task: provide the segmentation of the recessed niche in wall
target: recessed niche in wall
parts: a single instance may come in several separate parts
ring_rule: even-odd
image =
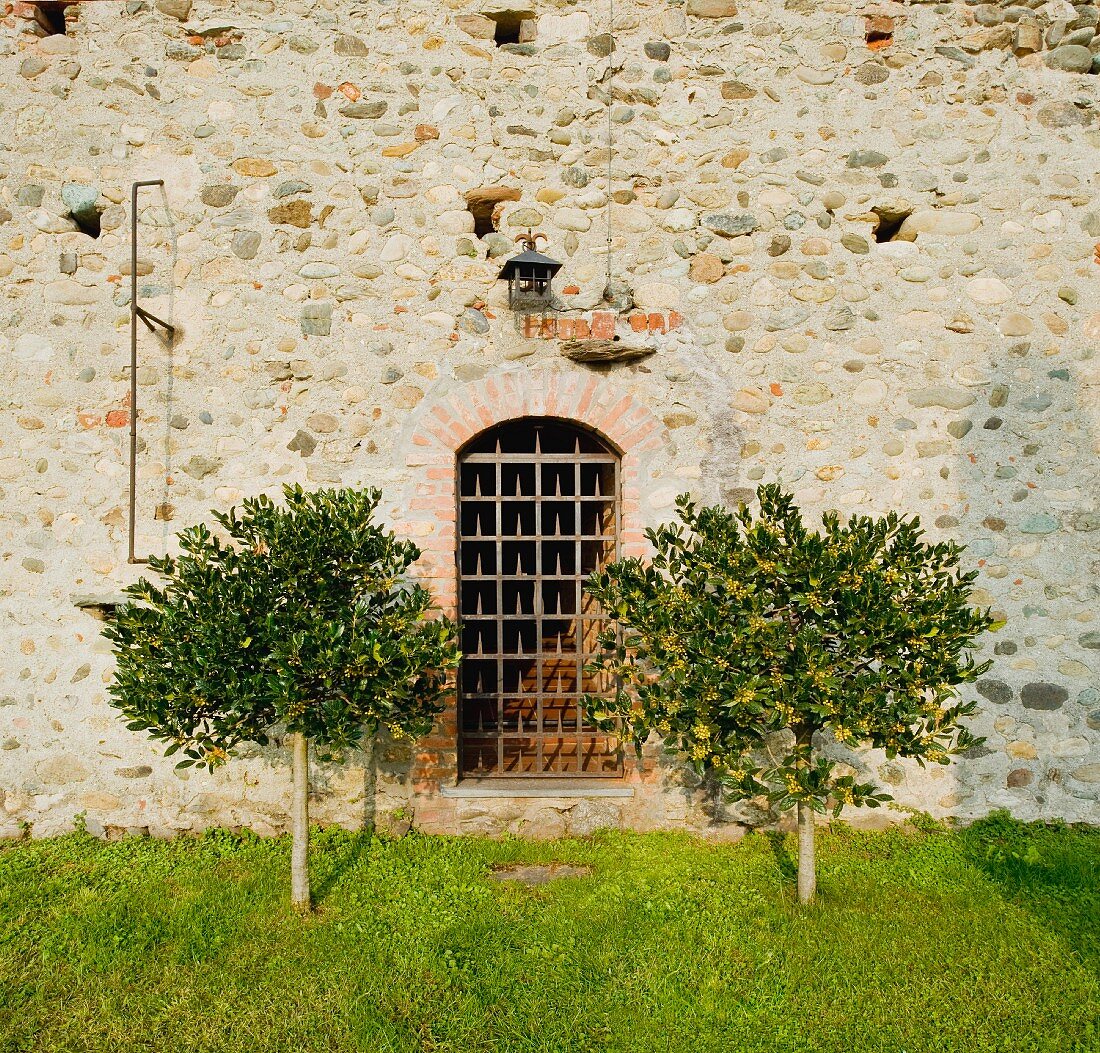
[[[874,239],[878,244],[896,240],[904,222],[912,213],[912,207],[886,206],[875,206],[870,210],[879,218],[879,222],[874,232]],[[900,240],[913,240],[909,238]]]
[[[76,225],[81,232],[92,238],[99,238],[101,231],[101,216],[100,195],[97,187],[76,183],[67,183],[62,186],[61,194],[62,202],[68,209],[68,216]]]
[[[536,37],[535,11],[527,8],[512,8],[496,11],[485,11],[484,15],[497,23],[493,42],[499,47],[508,44],[519,44],[533,42]]]
[[[99,239],[101,232],[101,226],[100,215],[97,211],[85,214],[78,215],[70,212],[70,218],[74,221],[81,232],[94,239]]]
[[[894,19],[890,16],[880,15],[867,15],[865,19],[865,40],[867,47],[871,50],[881,50],[891,46],[893,42]]]
[[[59,2],[40,2],[33,4],[35,20],[45,36],[54,35],[65,35],[67,30],[66,9],[70,4]]]
[[[498,229],[498,225],[504,202],[521,200],[521,192],[519,188],[505,187],[482,187],[467,192],[465,196],[468,211],[474,216],[474,233],[478,238],[482,238]]]

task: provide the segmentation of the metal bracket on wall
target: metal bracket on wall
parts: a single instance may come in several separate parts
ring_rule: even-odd
[[[137,393],[137,323],[139,318],[152,333],[159,325],[172,339],[177,328],[145,310],[138,303],[138,217],[137,206],[139,190],[144,187],[163,186],[165,181],[159,179],[133,182],[131,197],[131,272],[130,335],[130,445],[128,543],[128,560],[130,564],[149,562],[135,556],[137,426],[138,416]]]

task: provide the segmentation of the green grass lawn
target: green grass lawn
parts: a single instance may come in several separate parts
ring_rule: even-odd
[[[287,910],[289,843],[218,834],[168,843],[134,839],[102,844],[84,835],[0,848],[0,1051],[19,1051],[413,1051],[681,1051],[879,1053],[1100,1051],[1100,830],[1024,827],[996,816],[964,831],[948,832],[925,824],[874,835],[838,828],[820,837],[820,903],[805,911],[792,903],[792,842],[757,834],[734,846],[714,846],[684,836],[611,834],[549,843],[418,837],[389,841],[335,832],[315,833],[312,860],[318,911],[302,921]],[[590,865],[593,873],[532,888],[487,879],[493,865],[515,861],[560,861]]]

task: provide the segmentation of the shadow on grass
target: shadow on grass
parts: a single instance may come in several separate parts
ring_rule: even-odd
[[[1020,823],[1004,813],[996,812],[958,833],[973,864],[992,880],[1005,899],[1027,912],[1048,930],[1056,934],[1077,959],[1096,976],[1100,977],[1100,829]]]
[[[782,879],[785,884],[793,886],[797,884],[798,869],[796,860],[787,848],[785,842],[785,835],[777,831],[768,831],[765,835],[768,841]]]
[[[344,875],[354,868],[363,856],[365,848],[371,843],[372,834],[364,833],[356,836],[341,847],[340,852],[334,852],[331,848],[321,856],[325,865],[323,872],[318,866],[312,889],[314,903],[319,906],[340,882]]]

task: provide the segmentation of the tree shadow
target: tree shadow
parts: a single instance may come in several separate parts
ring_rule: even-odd
[[[374,833],[376,829],[378,784],[379,780],[378,753],[373,739],[367,735],[357,747],[329,752],[311,745],[310,790],[311,821],[326,826],[336,825],[353,832]],[[285,747],[280,743],[274,747],[258,748],[254,753],[273,765],[285,766]],[[359,773],[353,785],[345,778],[349,772]]]
[[[377,762],[378,746],[377,735],[365,738],[361,747],[363,755],[363,810],[360,829],[367,834],[373,833],[376,827],[377,811],[378,767]]]
[[[354,869],[363,855],[365,848],[370,845],[376,831],[378,774],[378,744],[376,736],[366,736],[358,749],[362,760],[362,812],[358,827],[351,832],[335,859],[319,879],[313,882],[313,901],[316,906],[337,886],[345,874]],[[326,858],[332,861],[333,855],[330,851]],[[318,777],[316,781],[319,785],[323,780]]]
[[[1050,932],[1054,933],[1080,963],[1094,975],[1100,978],[1100,830],[1093,828],[1024,824],[996,812],[959,832],[970,862],[992,882],[1005,900],[1025,911]]]
[[[786,845],[786,837],[781,831],[766,831],[764,835],[768,841],[781,877],[784,883],[793,885],[797,883],[798,868],[796,859],[792,855]]]
[[[337,853],[331,851],[326,854],[327,868],[320,874],[315,874],[312,890],[312,897],[315,905],[320,905],[335,888],[346,874],[357,866],[372,838],[369,832],[352,835]]]

